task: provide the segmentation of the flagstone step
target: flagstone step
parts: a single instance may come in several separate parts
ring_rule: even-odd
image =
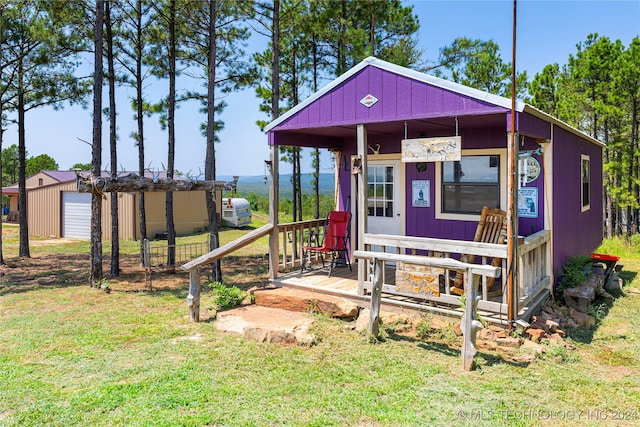
[[[295,312],[315,312],[320,313],[329,317],[340,318],[356,318],[358,315],[358,304],[341,297],[323,294],[317,292],[285,288],[256,289],[253,294],[255,305],[265,307],[277,308]]]
[[[308,345],[312,345],[315,337],[308,331],[314,321],[311,317],[304,313],[254,305],[249,305],[217,313],[215,325],[216,329],[222,332],[237,334],[245,338],[260,342]]]

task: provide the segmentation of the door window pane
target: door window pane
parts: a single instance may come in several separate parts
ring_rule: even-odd
[[[394,191],[393,177],[394,173],[393,166],[368,166],[367,179],[368,215],[376,217],[393,217],[394,205],[393,195]]]

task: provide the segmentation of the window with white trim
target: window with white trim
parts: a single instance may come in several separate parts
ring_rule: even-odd
[[[440,162],[436,164],[436,218],[443,219],[476,220],[484,206],[495,208],[503,208],[506,203],[503,188],[506,182],[506,149],[489,149],[487,150],[464,150],[459,161]]]
[[[586,211],[590,209],[590,156],[586,155],[581,155],[581,208],[582,212]]]

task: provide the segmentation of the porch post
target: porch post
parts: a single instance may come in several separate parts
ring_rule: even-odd
[[[279,260],[279,235],[278,220],[279,198],[279,157],[278,155],[279,147],[273,143],[270,147],[270,166],[269,170],[271,176],[269,192],[269,220],[273,227],[269,240],[269,280],[277,279]]]
[[[364,234],[368,231],[367,220],[367,130],[364,124],[357,125],[357,157],[360,161],[361,172],[357,178],[358,191],[357,208],[357,249],[361,251],[365,251],[364,242]],[[357,291],[359,295],[364,295],[364,282],[366,278],[367,268],[367,260],[358,259],[358,286]]]
[[[518,268],[519,263],[518,252],[518,213],[517,209],[518,191],[518,171],[519,149],[517,138],[516,123],[516,41],[517,6],[516,0],[513,1],[512,59],[510,129],[508,143],[508,226],[507,230],[508,238],[508,256],[507,263],[508,285],[508,313],[509,327],[511,327],[517,316],[518,306],[519,281]]]

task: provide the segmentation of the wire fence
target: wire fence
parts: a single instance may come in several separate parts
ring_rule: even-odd
[[[151,274],[153,268],[165,268],[168,270],[174,270],[177,265],[181,265],[209,252],[209,237],[206,242],[185,243],[173,245],[168,245],[166,241],[151,245],[153,243],[147,239],[144,240],[144,262],[146,287],[152,290]],[[169,256],[170,248],[175,248],[175,259],[170,263]]]

